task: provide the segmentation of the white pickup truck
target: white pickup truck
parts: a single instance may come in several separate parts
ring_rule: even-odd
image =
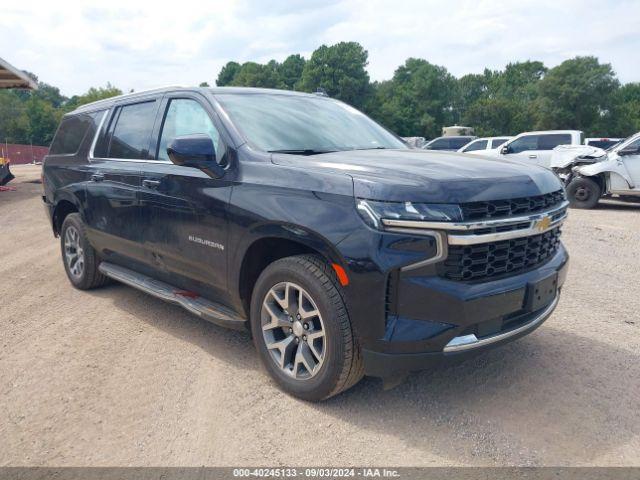
[[[553,152],[550,164],[551,169],[565,182],[567,196],[571,206],[578,208],[593,208],[602,196],[616,195],[623,199],[640,200],[640,131],[606,150],[589,146],[559,146]]]
[[[560,145],[582,145],[584,137],[584,132],[575,130],[554,130],[550,131],[543,131],[525,132],[520,134],[503,144],[501,148],[495,151],[487,152],[490,156],[496,156],[503,158],[517,160],[549,168],[552,152],[554,148]]]

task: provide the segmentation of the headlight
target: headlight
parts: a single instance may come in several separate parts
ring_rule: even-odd
[[[435,204],[404,202],[387,202],[357,199],[357,210],[365,222],[373,228],[382,229],[383,227],[381,220],[385,219],[419,221],[452,222],[462,221],[462,213],[458,205],[450,204]]]

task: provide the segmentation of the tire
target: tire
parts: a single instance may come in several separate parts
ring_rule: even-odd
[[[273,262],[260,275],[253,290],[250,317],[253,340],[262,363],[276,383],[287,393],[308,401],[321,401],[339,393],[356,384],[364,376],[364,368],[359,345],[354,335],[344,299],[343,291],[332,268],[321,257],[314,255],[301,255],[284,258]],[[302,297],[302,307],[296,306]],[[273,347],[267,348],[267,342]]]
[[[79,213],[72,213],[66,216],[62,225],[60,237],[62,258],[66,273],[73,286],[79,289],[84,290],[92,289],[105,285],[109,281],[108,277],[101,274],[98,268],[99,260],[95,251],[88,241],[84,224]]]
[[[581,177],[577,177],[570,182],[566,189],[567,196],[571,207],[582,209],[591,209],[597,205],[602,194],[601,187],[594,181],[588,178]]]

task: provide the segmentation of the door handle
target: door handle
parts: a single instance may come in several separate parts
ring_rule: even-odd
[[[530,159],[534,159],[537,158],[537,155],[533,154],[530,154],[529,157]]]
[[[96,174],[92,174],[90,177],[92,182],[100,182],[104,180],[105,178],[103,174],[97,173]]]
[[[142,185],[147,188],[152,189],[157,189],[160,185],[161,182],[160,181],[145,179],[142,181]]]

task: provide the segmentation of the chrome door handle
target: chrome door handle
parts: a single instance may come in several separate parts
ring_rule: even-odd
[[[533,154],[530,154],[529,157],[530,159],[534,159],[537,158],[537,155]]]
[[[152,189],[157,189],[160,185],[161,182],[160,181],[145,179],[142,181],[142,185],[147,188]]]
[[[91,181],[95,182],[99,182],[104,181],[105,178],[103,174],[97,173],[96,174],[92,174],[90,178],[91,178]]]

